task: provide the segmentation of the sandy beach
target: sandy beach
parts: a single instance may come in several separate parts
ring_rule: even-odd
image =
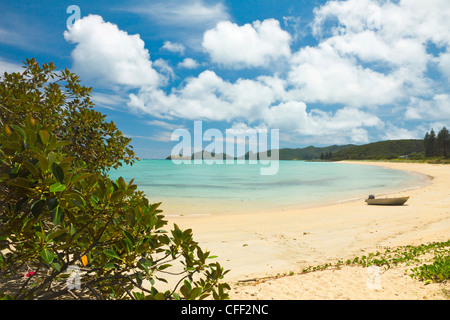
[[[362,164],[383,166],[393,169],[410,171],[431,177],[425,186],[393,193],[388,196],[411,196],[405,206],[367,206],[362,198],[330,205],[310,208],[293,208],[278,212],[244,213],[234,213],[211,215],[167,217],[169,224],[176,223],[182,228],[192,228],[195,240],[199,242],[201,247],[210,250],[225,269],[232,269],[225,279],[231,286],[230,298],[250,300],[291,299],[297,300],[332,299],[421,299],[449,299],[450,284],[425,284],[408,276],[402,266],[391,268],[379,276],[379,285],[375,288],[367,285],[368,277],[367,267],[347,266],[341,269],[320,271],[304,274],[298,274],[303,268],[358,257],[385,248],[450,240],[450,166],[433,164],[384,162],[351,162]],[[290,273],[295,275],[264,281],[247,281],[276,275]]]

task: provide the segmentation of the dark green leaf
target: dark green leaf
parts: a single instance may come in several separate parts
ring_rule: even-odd
[[[22,164],[32,175],[33,177],[37,177],[38,175],[38,171],[36,167],[32,164],[29,162],[25,160]]]
[[[189,300],[194,300],[202,293],[203,289],[204,288],[198,287],[195,288],[191,290],[193,291],[191,291],[189,296]]]
[[[54,163],[52,165],[52,172],[54,177],[61,183],[65,182],[64,181],[64,172],[62,168],[58,164]]]
[[[46,201],[44,200],[39,200],[32,205],[31,210],[32,214],[34,218],[38,218],[38,217],[41,213],[45,205]]]

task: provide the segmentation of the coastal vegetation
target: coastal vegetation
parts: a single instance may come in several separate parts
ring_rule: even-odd
[[[442,283],[450,281],[450,240],[447,241],[427,243],[416,246],[409,245],[392,248],[388,247],[380,248],[380,250],[356,257],[344,260],[339,260],[335,262],[329,262],[314,266],[309,266],[304,268],[299,272],[292,271],[284,274],[279,274],[262,278],[245,280],[240,283],[259,283],[290,276],[306,274],[307,273],[326,270],[340,269],[346,266],[354,266],[365,267],[376,266],[381,268],[385,271],[389,269],[402,266],[407,267],[406,274],[410,277],[417,280],[422,281],[426,284],[433,283]]]
[[[138,160],[129,144],[131,140],[123,136],[114,123],[105,121],[106,116],[94,110],[90,97],[92,89],[80,85],[80,78],[66,69],[58,72],[52,63],[40,65],[33,59],[27,59],[23,73],[5,73],[0,81],[0,299],[156,299],[227,299],[230,287],[221,280],[227,272],[208,251],[202,249],[194,239],[191,229],[182,230],[176,224],[168,232],[164,229],[168,224],[159,208],[160,202],[152,203],[134,183],[123,179],[111,180],[108,175],[109,168],[117,168],[123,164],[132,164]],[[159,286],[168,281],[169,276],[174,285],[168,290],[160,290]]]

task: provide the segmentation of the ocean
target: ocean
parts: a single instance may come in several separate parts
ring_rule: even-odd
[[[165,215],[205,215],[223,213],[237,213],[244,212],[253,213],[270,210],[281,210],[334,203],[366,197],[370,194],[378,195],[416,187],[424,184],[424,177],[417,174],[377,166],[329,162],[279,161],[279,168],[276,175],[261,175],[261,164],[209,164],[176,164],[169,160],[142,160],[131,166],[124,166],[110,172],[110,179],[117,179],[120,175],[127,181],[133,179],[139,190],[143,191],[152,203],[162,202],[161,207]]]

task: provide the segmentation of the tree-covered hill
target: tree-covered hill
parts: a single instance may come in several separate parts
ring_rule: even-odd
[[[368,159],[372,160],[383,159],[392,159],[407,156],[408,158],[424,155],[425,149],[423,140],[407,139],[409,140],[395,140],[381,141],[364,145],[350,147],[333,153],[332,160],[343,160],[347,159],[364,160]]]

